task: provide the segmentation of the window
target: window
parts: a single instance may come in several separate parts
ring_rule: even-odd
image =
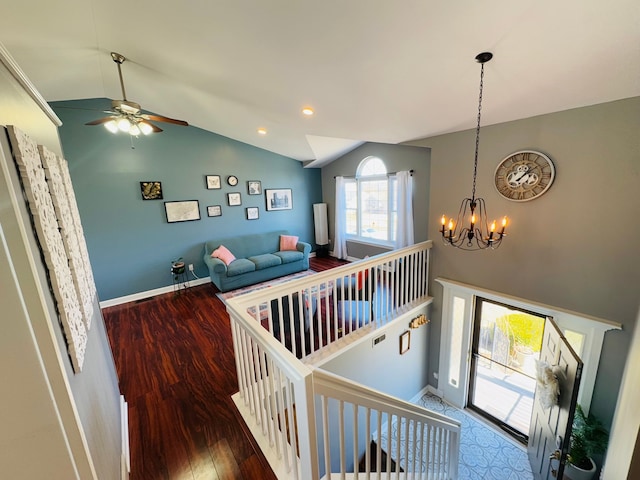
[[[383,161],[377,157],[366,157],[358,167],[355,178],[345,180],[346,226],[347,236],[352,239],[381,244],[390,245],[395,242],[397,219],[397,192],[395,175],[388,175]]]

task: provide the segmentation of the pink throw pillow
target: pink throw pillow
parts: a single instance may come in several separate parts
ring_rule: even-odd
[[[284,235],[280,235],[280,251],[285,251],[289,250],[295,251],[298,249],[296,248],[298,241],[299,236]]]
[[[236,259],[235,257],[225,246],[221,245],[220,247],[212,252],[211,257],[218,258],[226,264],[227,266]]]

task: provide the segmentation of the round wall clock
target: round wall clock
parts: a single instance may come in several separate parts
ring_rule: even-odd
[[[494,180],[496,189],[506,199],[518,202],[523,202],[533,200],[547,191],[553,182],[555,175],[555,168],[550,158],[542,153],[530,150],[523,150],[511,154],[501,161],[496,168]]]
[[[227,179],[227,183],[231,186],[236,186],[238,183],[238,178],[234,175],[230,175]]]

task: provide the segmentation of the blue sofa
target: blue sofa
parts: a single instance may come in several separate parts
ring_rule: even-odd
[[[212,283],[222,292],[227,291],[309,269],[309,256],[311,249],[311,244],[304,242],[297,242],[296,251],[279,251],[280,235],[290,235],[286,230],[257,234],[251,234],[220,239],[212,240],[205,243],[203,259],[209,270]],[[237,258],[227,266],[221,259],[211,257],[211,253],[223,244]]]

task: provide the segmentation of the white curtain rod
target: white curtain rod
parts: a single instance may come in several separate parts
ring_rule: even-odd
[[[399,172],[390,172],[386,174],[386,176],[390,176],[395,175]],[[352,178],[356,178],[356,176],[341,176],[344,178],[350,179]],[[409,171],[410,175],[413,176],[414,170],[412,169],[410,170]],[[334,176],[334,179],[338,177],[336,176]]]

